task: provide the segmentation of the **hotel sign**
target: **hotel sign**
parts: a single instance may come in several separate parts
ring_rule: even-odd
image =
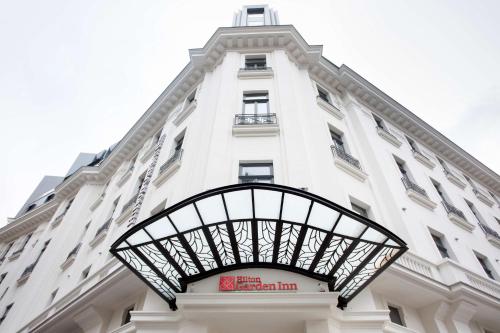
[[[219,281],[219,291],[225,292],[236,291],[243,291],[247,292],[258,291],[297,291],[298,289],[297,283],[282,282],[280,281],[273,283],[263,283],[260,277],[256,276],[220,276]]]

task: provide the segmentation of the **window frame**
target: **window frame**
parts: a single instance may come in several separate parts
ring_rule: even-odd
[[[264,26],[265,24],[265,16],[266,12],[264,7],[252,7],[250,8],[246,8],[246,25],[249,26]],[[262,15],[262,18],[259,16]],[[256,24],[253,23],[258,23]]]
[[[265,54],[247,54],[249,55],[244,55],[244,67],[242,67],[246,70],[264,70],[268,67],[267,60],[267,55]],[[249,64],[252,60],[256,61],[251,67]],[[261,61],[259,63],[259,59],[262,60],[263,57],[263,67]]]
[[[397,325],[401,326],[406,327],[406,323],[404,317],[404,313],[403,308],[392,303],[388,303],[387,306],[387,307],[389,311],[389,317],[391,322]],[[396,313],[398,317],[400,323],[394,321],[392,316],[390,315],[394,313]],[[393,310],[394,308],[395,312],[391,311],[392,308]]]
[[[248,92],[243,92],[242,99],[242,114],[245,115],[252,115],[256,116],[264,114],[258,112],[259,108],[258,105],[261,104],[265,104],[266,106],[266,110],[265,115],[269,115],[270,113],[270,103],[269,92],[267,91],[246,91]],[[246,113],[247,107],[246,109],[246,104],[252,104],[254,105],[253,109],[253,113]],[[247,99],[245,98],[253,95],[254,96],[264,96],[267,98],[255,99]]]
[[[238,183],[240,184],[245,183],[249,183],[250,182],[245,182],[245,179],[250,180],[256,179],[261,180],[270,180],[270,184],[274,184],[274,166],[273,162],[240,162],[238,166]],[[256,175],[246,176],[242,175],[242,172],[245,167],[261,167],[264,166],[269,167],[270,173],[269,175]]]

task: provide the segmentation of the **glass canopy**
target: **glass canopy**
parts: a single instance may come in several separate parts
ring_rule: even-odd
[[[374,278],[408,249],[405,242],[388,230],[374,222],[345,208],[316,195],[289,187],[271,184],[248,183],[221,187],[201,193],[180,202],[151,217],[130,229],[112,245],[111,252],[139,277],[169,303],[170,307],[175,310],[176,293],[186,292],[187,284],[226,271],[253,267],[281,269],[298,273],[328,283],[329,291],[339,292],[338,306],[342,308]]]

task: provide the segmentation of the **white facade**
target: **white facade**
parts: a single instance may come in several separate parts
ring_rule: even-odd
[[[321,56],[321,47],[307,44],[293,26],[279,26],[275,12],[263,6],[266,26],[245,26],[247,9],[235,15],[233,28],[219,28],[203,48],[190,51],[191,61],[105,159],[99,165],[83,167],[55,188],[55,198],[14,219],[0,230],[1,274],[6,274],[0,284],[0,316],[13,304],[0,325],[0,332],[144,332],[279,332],[500,332],[500,236],[500,177],[346,66],[337,67]],[[110,245],[129,228],[134,206],[140,221],[185,198],[212,188],[238,183],[240,163],[272,163],[275,183],[306,190],[350,209],[353,203],[365,209],[369,218],[388,228],[408,243],[409,251],[350,302],[344,311],[337,308],[335,294],[321,291],[316,281],[290,272],[254,269],[230,273],[234,275],[255,275],[272,282],[289,280],[300,287],[296,293],[219,293],[217,277],[211,277],[188,286],[187,293],[177,295],[178,311],[171,311],[167,304],[109,253]],[[235,115],[243,112],[244,93],[268,93],[268,111],[276,115],[277,123],[235,125]],[[134,200],[142,177],[154,159],[154,149],[159,138],[163,145],[143,200]],[[332,151],[331,130],[341,136],[347,153],[359,161],[361,169]],[[244,70],[246,56],[265,56],[265,69]],[[404,164],[410,181],[426,191],[426,196],[417,188],[406,190],[396,160]],[[438,183],[448,202],[462,213],[447,213],[432,182]],[[390,323],[388,305],[399,309],[404,326]],[[179,141],[183,141],[181,155],[160,172],[160,168],[174,153]],[[431,235],[440,237],[451,258],[443,258]],[[125,311],[133,306],[130,322],[123,325]],[[328,94],[329,104],[319,97],[318,88]],[[478,255],[491,272],[492,279],[479,263]],[[467,202],[471,203],[484,226],[480,225]],[[417,152],[412,152],[407,136],[413,141]],[[381,119],[383,128],[377,128],[376,118]],[[32,272],[22,273],[35,262]],[[445,162],[446,173],[437,158]]]

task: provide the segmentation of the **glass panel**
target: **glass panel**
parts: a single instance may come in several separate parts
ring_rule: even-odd
[[[339,216],[338,212],[330,208],[316,202],[313,205],[309,218],[308,223],[309,224],[316,227],[329,231],[333,228],[335,222]]]
[[[132,235],[127,238],[127,242],[131,245],[135,245],[148,242],[150,242],[153,240],[144,232],[145,231],[141,229],[137,231]]]
[[[255,209],[255,214],[256,218],[267,219],[278,219],[280,210],[281,202],[281,192],[255,189],[254,191]]]
[[[267,114],[268,112],[268,103],[266,102],[260,102],[258,103],[257,104],[257,114]]]
[[[310,200],[305,198],[290,194],[286,193],[284,197],[284,203],[283,205],[282,220],[300,223],[305,223],[305,222],[310,204]]]
[[[170,222],[166,217],[163,218],[145,227],[146,230],[150,235],[156,239],[159,239],[175,234],[176,232],[174,228]]]
[[[240,175],[243,176],[255,176],[257,175],[262,176],[266,176],[271,175],[271,169],[270,165],[242,165],[240,171]]]
[[[336,233],[347,236],[354,237],[359,237],[359,236],[364,229],[365,225],[345,215],[343,215],[334,231]]]
[[[241,191],[236,191],[225,193],[224,195],[226,202],[229,216],[231,220],[240,219],[249,219],[253,218],[252,207],[251,190],[243,190]]]
[[[244,103],[244,107],[243,112],[245,114],[254,114],[255,112],[255,107],[254,103]]]
[[[180,232],[184,231],[201,226],[201,222],[195,210],[194,205],[190,204],[170,214],[169,215],[171,220],[172,220],[176,227]]]
[[[362,239],[365,240],[374,242],[378,242],[380,243],[384,241],[387,237],[378,231],[372,228],[370,228],[363,234]]]
[[[210,224],[224,221],[228,220],[224,208],[222,198],[219,194],[211,197],[209,197],[201,200],[196,203],[197,206],[204,223],[206,224]]]

